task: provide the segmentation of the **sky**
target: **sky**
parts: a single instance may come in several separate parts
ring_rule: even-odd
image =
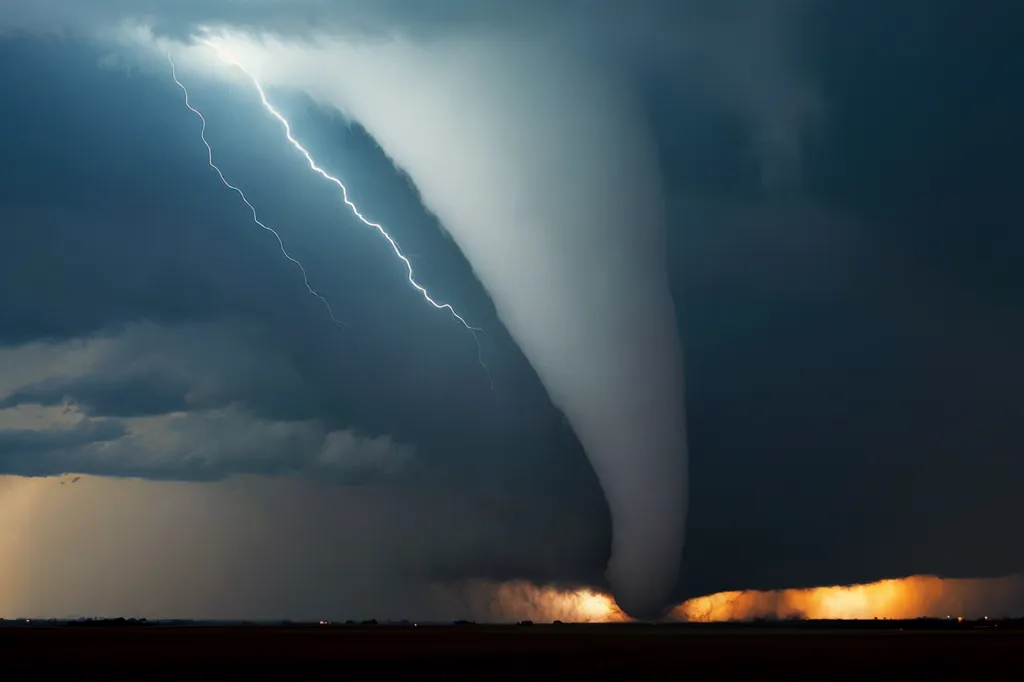
[[[671,570],[671,601],[729,590],[811,587],[925,573],[970,579],[1024,571],[1020,493],[1024,373],[1020,209],[1023,98],[1014,88],[1024,62],[1010,35],[1023,10],[945,1],[910,7],[878,2],[640,2],[287,2],[12,1],[0,13],[0,424],[0,615],[158,615],[191,617],[422,617],[440,613],[438,585],[519,580],[609,590],[608,554],[642,555],[650,545],[616,545],[616,538],[656,536]],[[310,171],[248,82],[189,39],[205,28],[253,69],[320,165],[343,179],[362,212],[388,229],[433,297],[454,306],[480,337],[423,300],[382,236],[355,219],[333,186]],[[652,507],[666,522],[622,521],[642,498],[614,481],[654,471],[659,450],[685,450],[689,474]],[[274,229],[343,325],[304,286],[302,274],[208,165],[198,119],[186,108],[165,59],[171,48],[221,169]],[[675,339],[683,350],[679,386],[658,383],[676,359]]]

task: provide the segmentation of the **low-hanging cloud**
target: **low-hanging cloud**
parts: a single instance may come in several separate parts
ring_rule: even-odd
[[[302,389],[301,379],[290,365],[266,350],[244,345],[244,330],[227,325],[192,324],[170,329],[146,323],[85,339],[0,348],[0,369],[20,368],[0,377],[0,473],[44,476],[68,472],[176,479],[216,480],[235,474],[302,474],[348,483],[377,479],[399,480],[417,477],[422,471],[414,448],[384,435],[366,435],[335,427],[320,418],[281,416],[279,407]]]

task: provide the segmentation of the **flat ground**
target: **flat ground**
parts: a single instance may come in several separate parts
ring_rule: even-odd
[[[340,679],[348,673],[409,679],[565,679],[569,678],[631,680],[684,679],[777,679],[1024,680],[1024,629],[967,627],[923,628],[890,622],[876,626],[815,627],[769,626],[737,627],[650,625],[419,626],[415,627],[364,626],[46,626],[0,626],[0,667],[6,679],[27,679],[27,674],[61,675],[53,679],[227,679],[240,676],[274,679]]]

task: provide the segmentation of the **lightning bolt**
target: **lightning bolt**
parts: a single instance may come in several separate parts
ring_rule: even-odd
[[[439,310],[446,310],[471,333],[476,344],[479,363],[486,373],[493,390],[493,378],[488,367],[483,358],[483,353],[478,334],[484,333],[482,329],[471,325],[448,303],[439,303],[431,296],[426,288],[416,281],[412,264],[403,252],[396,241],[382,225],[366,218],[350,198],[346,185],[338,178],[330,174],[317,164],[309,151],[294,137],[290,123],[270,102],[262,85],[254,75],[240,63],[226,55],[215,45],[207,41],[201,41],[212,48],[224,62],[237,68],[250,79],[259,95],[264,108],[281,123],[287,140],[305,159],[310,169],[339,188],[344,202],[358,220],[366,226],[374,229],[387,241],[396,257],[404,264],[409,284],[419,292],[428,303]]]
[[[178,78],[174,61],[170,53],[167,54],[168,61],[170,65],[172,78],[183,94],[186,107],[200,119],[201,123],[200,137],[208,152],[208,164],[216,172],[224,186],[236,192],[252,213],[253,222],[261,228],[274,236],[279,244],[280,250],[284,257],[298,267],[302,275],[305,286],[309,293],[320,300],[326,308],[332,320],[338,325],[351,328],[348,324],[341,321],[336,317],[328,300],[322,295],[311,287],[306,270],[300,262],[289,254],[279,233],[262,222],[259,218],[256,210],[241,189],[229,182],[221,170],[214,162],[212,148],[205,135],[207,123],[203,114],[190,103],[188,90]]]

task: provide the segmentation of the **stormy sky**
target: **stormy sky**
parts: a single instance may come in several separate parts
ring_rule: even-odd
[[[1021,185],[1022,55],[1011,39],[1023,10],[946,1],[896,7],[883,2],[718,2],[429,2],[14,0],[0,7],[0,506],[0,616],[132,614],[208,617],[424,617],[438,612],[437,585],[482,580],[589,585],[605,590],[612,526],[604,494],[557,387],[523,351],[537,344],[509,321],[508,297],[472,256],[430,174],[467,150],[476,129],[451,125],[433,148],[406,145],[416,125],[387,121],[361,84],[398,74],[384,59],[344,60],[329,49],[335,39],[399,34],[416,43],[528,35],[597,63],[627,88],[656,160],[674,324],[683,347],[689,471],[687,529],[675,600],[727,589],[771,589],[866,581],[925,572],[954,577],[997,576],[1024,570],[1020,496],[1024,365]],[[267,90],[321,165],[344,178],[356,203],[395,236],[425,287],[479,328],[486,375],[469,332],[419,297],[386,242],[347,212],[334,187],[310,172],[244,79],[225,77],[190,51],[190,37],[205,26],[231,33],[279,58]],[[209,168],[198,129],[166,67],[165,45],[182,50],[183,74],[224,174],[244,191],[348,328],[335,324],[269,235]],[[635,184],[630,147],[610,145],[597,154],[581,147],[580,177],[597,167]],[[605,216],[618,205],[566,172],[550,185]],[[522,78],[503,92],[502,131],[517,135],[531,84]],[[402,71],[402,93],[435,87],[433,77]],[[585,89],[582,85],[560,110],[571,127]],[[319,55],[338,92],[326,92],[311,61]],[[600,231],[586,247],[604,251]]]

